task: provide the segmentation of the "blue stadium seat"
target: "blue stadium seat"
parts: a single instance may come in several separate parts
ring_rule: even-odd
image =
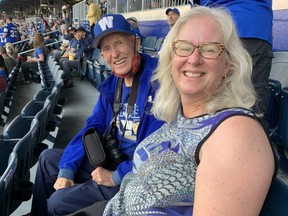
[[[94,62],[95,81],[95,87],[96,87],[106,79],[111,73],[111,68],[107,64],[102,56],[101,54],[98,60]]]
[[[0,216],[6,216],[10,215],[11,211],[10,213],[12,198],[13,187],[14,179],[14,174],[16,170],[17,166],[17,154],[14,152],[10,154],[9,159],[6,169],[2,172],[0,174],[0,204],[1,202],[0,209]],[[1,161],[3,160],[1,157]]]
[[[273,88],[274,90],[270,92],[270,106],[268,109],[274,110],[270,114],[270,125],[276,125],[276,129],[271,138],[272,144],[274,148],[278,166],[278,173],[271,186],[263,207],[260,216],[281,216],[288,215],[288,207],[287,203],[288,197],[288,184],[287,180],[288,172],[288,52],[274,52],[274,57],[272,61],[272,69],[271,67],[269,86],[270,84],[270,90]],[[270,83],[273,78],[274,82]],[[279,87],[281,90],[279,93]]]
[[[142,45],[142,49],[143,53],[150,52],[148,51],[153,51],[155,50],[155,46],[157,39],[157,37],[155,36],[146,36],[143,40]]]
[[[100,55],[101,50],[97,48],[95,48],[93,52],[93,54],[91,60],[92,61],[88,60],[87,61],[87,66],[88,64],[87,73],[87,77],[89,81],[90,81],[92,85],[96,86],[96,76],[94,68],[94,62],[97,62],[101,55],[101,53]]]
[[[288,196],[288,187],[287,182],[278,175],[272,184],[269,191],[262,209],[260,216],[284,216],[288,215],[288,208],[287,204]]]
[[[13,197],[12,197],[15,202],[15,205],[20,205],[22,201],[26,201],[30,199],[32,194],[33,184],[29,179],[30,179],[30,171],[32,159],[33,155],[34,147],[36,144],[36,138],[37,132],[39,127],[37,119],[33,119],[30,130],[29,130],[25,136],[18,141],[14,147],[12,152],[16,153],[18,155],[17,166],[15,173],[15,179],[13,187]]]
[[[281,92],[281,100],[279,118],[279,123],[277,133],[277,139],[276,139],[278,142],[279,143],[285,147],[285,149],[288,149],[288,88],[283,88]]]
[[[2,115],[4,115],[5,107],[5,102],[7,90],[6,88],[6,91],[4,91],[0,93],[0,126],[4,126],[4,119]]]
[[[280,52],[275,52],[273,53],[274,57],[272,60],[272,66],[269,79],[270,78],[271,79],[280,81],[282,88],[287,87],[288,87],[288,51],[278,51]]]
[[[20,115],[19,115],[14,118],[4,131],[3,134],[3,136],[5,140],[9,140],[13,139],[13,140],[17,141],[25,136],[28,131],[30,130],[31,124],[32,119],[26,119],[24,118]]]
[[[49,133],[50,132],[46,129],[48,121],[48,116],[51,109],[51,101],[47,98],[44,103],[39,103],[35,101],[32,100],[26,104],[26,106],[22,109],[21,114],[22,117],[28,119],[33,119],[33,118],[37,119],[39,123],[39,127],[38,132],[36,137],[37,149],[37,150],[42,149],[42,150],[47,148],[48,146],[45,144],[41,142],[46,139]],[[40,155],[38,150],[36,155],[34,151],[34,153],[37,157]]]
[[[280,109],[281,87],[281,83],[277,80],[275,80],[269,79],[269,97],[267,111],[265,118],[268,124],[269,132],[269,137],[271,137],[277,129],[278,127],[279,115]]]

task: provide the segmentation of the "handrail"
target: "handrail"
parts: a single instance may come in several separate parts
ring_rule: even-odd
[[[63,41],[58,41],[57,39],[57,41],[47,44],[46,43],[46,47],[51,46],[55,44],[61,43]],[[33,49],[28,50],[18,53],[18,55],[20,55],[34,51],[35,51],[35,48]]]
[[[14,46],[20,43],[27,42],[25,41],[30,41],[31,38],[27,38],[29,39],[26,39],[12,43],[13,46],[14,44]],[[53,31],[41,34],[44,36],[49,35],[49,34],[58,32],[58,30],[54,31]]]

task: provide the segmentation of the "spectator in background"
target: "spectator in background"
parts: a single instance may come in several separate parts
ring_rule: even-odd
[[[22,63],[21,66],[21,70],[24,76],[24,80],[20,82],[22,83],[20,84],[30,84],[31,82],[31,78],[35,76],[36,75],[35,72],[36,71],[38,70],[38,61],[42,62],[46,61],[47,51],[45,44],[43,35],[39,33],[35,35],[34,39],[34,43],[33,45],[35,49],[33,56],[33,57],[27,59],[27,61]]]
[[[4,47],[0,47],[0,56],[1,54],[4,59],[5,65],[7,69],[7,71],[9,74],[17,63],[15,59],[10,57],[7,53],[6,48]]]
[[[12,19],[12,17],[8,17],[7,19],[6,17],[6,25],[4,27],[3,33],[4,32],[3,36],[2,36],[6,44],[7,43],[13,43],[17,42],[18,36],[18,32],[17,27],[13,24]]]
[[[63,40],[61,46],[60,45],[59,49],[51,51],[53,52],[53,55],[56,61],[59,62],[61,55],[63,55],[69,47],[70,43],[74,37],[74,32],[77,30],[73,27],[66,28],[68,27],[66,25],[62,25],[61,32],[62,30]]]
[[[5,91],[5,90],[7,87],[7,82],[8,76],[5,64],[4,59],[1,54],[0,57],[0,92]]]
[[[137,21],[136,17],[131,17],[127,18],[127,21],[130,23],[134,30],[136,34],[141,40],[142,43],[143,39],[143,38],[138,25],[138,19]]]
[[[93,0],[85,0],[86,4],[88,5],[87,18],[89,22],[90,27],[92,36],[93,39],[94,37],[94,30],[93,32],[95,24],[97,23],[101,16],[101,10],[99,6],[95,3],[94,4]]]
[[[83,54],[84,51],[88,48],[92,41],[90,38],[86,38],[86,32],[84,28],[82,27],[78,27],[75,33],[75,38],[78,42],[78,44],[77,51],[76,49],[73,53],[74,57],[72,58],[69,57],[69,58],[62,61],[61,60],[61,65],[64,72],[62,76],[63,80],[64,87],[67,88],[74,87],[73,81],[73,77],[71,73],[71,72],[74,68],[77,72],[79,69],[80,59]],[[71,53],[67,54],[70,55],[71,55]]]
[[[72,53],[76,54],[77,51],[79,46],[79,40],[76,39],[77,30],[76,29],[73,33],[74,36],[73,37],[69,43],[69,44],[68,48],[64,51],[66,52],[62,52],[61,51],[62,55],[54,54],[54,56],[55,60],[59,63],[62,68],[63,68],[63,64],[62,66],[63,61],[67,60],[69,56],[69,52],[70,54]]]
[[[49,28],[51,27],[47,27],[45,30],[45,34],[46,33],[44,37],[44,42],[48,50],[48,51],[52,51],[52,49],[57,49],[56,44],[47,46],[47,45],[52,43],[56,41],[56,36],[54,32],[51,32],[53,31]]]
[[[168,8],[165,12],[167,20],[167,22],[170,27],[170,29],[171,29],[179,18],[180,17],[180,13],[178,9],[176,8]]]
[[[4,27],[5,23],[0,19],[0,46],[4,47],[5,45],[5,40],[3,36],[4,34]]]
[[[223,0],[216,0],[212,1],[208,0],[194,0],[195,3],[205,6],[214,7],[224,7],[228,9],[234,19],[235,20],[239,36],[244,46],[252,57],[253,63],[252,79],[258,98],[257,102],[254,108],[255,112],[265,114],[267,111],[269,89],[268,84],[272,62],[273,53],[272,52],[272,23],[273,19],[272,0],[251,0],[248,2],[243,1]]]
[[[6,43],[5,47],[6,49],[6,53],[7,51],[8,56],[16,60],[18,55],[18,54],[13,44],[11,43]]]
[[[100,0],[99,6],[101,11],[101,16],[105,15],[107,12],[107,0]]]
[[[42,14],[40,17],[39,28],[40,26],[40,33],[44,34],[45,32],[46,34],[46,29],[49,28],[50,28],[50,27],[47,21]]]
[[[71,25],[71,18],[69,8],[67,5],[63,5],[61,9],[62,13],[62,19],[63,25],[64,23],[67,27],[68,29]]]

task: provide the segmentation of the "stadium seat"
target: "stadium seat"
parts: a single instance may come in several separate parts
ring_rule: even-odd
[[[285,183],[285,179],[281,178],[281,174],[287,175],[287,173],[280,172],[282,173],[276,177],[272,184],[270,188],[264,204],[262,210],[260,214],[260,216],[281,216],[288,215],[288,208],[287,204],[288,196],[288,185],[286,181]]]
[[[50,111],[51,107],[51,101],[47,98],[44,103],[36,103],[38,102],[32,100],[26,104],[26,106],[22,109],[21,114],[22,117],[28,119],[32,119],[34,118],[38,120],[39,124],[39,129],[37,133],[36,139],[37,147],[36,145],[37,150],[42,149],[42,150],[48,147],[49,146],[43,144],[42,141],[46,139],[49,133],[46,127],[47,127],[48,119],[48,115]],[[36,155],[34,151],[34,155],[39,156],[39,152],[38,151]]]
[[[157,38],[156,36],[146,36],[143,40],[142,45],[142,49],[143,53],[144,53],[151,51],[149,52],[153,51],[152,52],[155,50],[155,46]]]
[[[17,141],[25,136],[28,131],[30,130],[31,124],[32,119],[26,119],[24,118],[20,115],[19,115],[14,118],[4,131],[3,134],[4,140],[12,140]]]
[[[272,66],[269,79],[270,78],[271,79],[280,81],[282,88],[287,87],[288,87],[288,51],[281,51],[283,52],[278,51],[280,52],[275,52],[273,53],[274,57],[272,60]]]
[[[18,205],[18,202],[26,201],[30,199],[32,194],[33,184],[29,179],[30,179],[30,171],[33,154],[35,143],[36,145],[36,137],[39,126],[39,122],[35,119],[33,119],[30,130],[28,131],[26,135],[17,142],[13,149],[13,152],[17,154],[18,158],[17,163],[17,167],[15,173],[15,179],[13,187],[13,199]]]
[[[6,90],[0,93],[0,126],[4,126],[4,119],[2,115],[4,115],[5,107],[5,101],[6,97],[7,89]]]
[[[272,144],[274,148],[278,166],[278,173],[271,186],[262,209],[260,216],[281,216],[288,215],[288,207],[287,203],[288,197],[288,184],[287,180],[288,172],[288,107],[288,52],[274,52],[274,57],[272,61],[272,68],[271,68],[269,84],[270,88],[270,99],[268,111],[270,108],[270,117],[266,119],[269,121],[272,126],[276,125],[276,129],[271,138]]]
[[[288,151],[288,88],[283,88],[281,92],[281,97],[279,119],[278,129],[276,133],[277,139],[276,137],[277,142],[284,146],[286,150],[287,149]]]
[[[7,159],[8,163],[6,168],[3,173],[2,171],[0,177],[0,204],[1,202],[0,209],[0,216],[6,216],[10,215],[11,211],[10,213],[12,198],[13,187],[14,179],[14,174],[16,170],[17,166],[17,154],[14,152],[12,152],[9,157],[9,162]],[[1,164],[4,158],[1,158]]]
[[[94,68],[94,62],[99,60],[98,59],[100,58],[101,54],[100,55],[101,50],[97,48],[95,48],[93,52],[93,54],[91,60],[92,61],[88,60],[87,61],[87,66],[88,64],[87,73],[87,77],[91,84],[95,86],[96,86],[96,76]]]
[[[164,37],[161,37],[157,38],[157,39],[155,43],[154,50],[150,49],[151,50],[146,50],[146,54],[147,53],[152,56],[158,57],[158,54],[163,44],[165,38]]]
[[[94,62],[95,79],[95,87],[96,87],[106,79],[111,73],[111,68],[106,63],[103,57],[102,58],[101,54],[98,60]]]
[[[267,111],[265,118],[268,124],[269,132],[269,137],[271,137],[278,127],[279,116],[280,108],[281,88],[281,84],[279,81],[275,80],[269,79],[269,97]]]

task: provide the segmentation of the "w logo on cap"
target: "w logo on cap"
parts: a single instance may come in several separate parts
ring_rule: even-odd
[[[107,16],[105,17],[104,17],[100,20],[98,22],[99,25],[102,30],[102,31],[106,31],[108,27],[108,29],[110,29],[114,27],[113,23],[114,17],[112,16]]]
[[[94,29],[94,36],[95,36],[93,44],[94,48],[97,48],[101,39],[106,36],[113,33],[123,33],[136,36],[134,29],[132,27],[128,21],[122,15],[118,14],[108,14],[106,15],[105,15],[95,24]]]

